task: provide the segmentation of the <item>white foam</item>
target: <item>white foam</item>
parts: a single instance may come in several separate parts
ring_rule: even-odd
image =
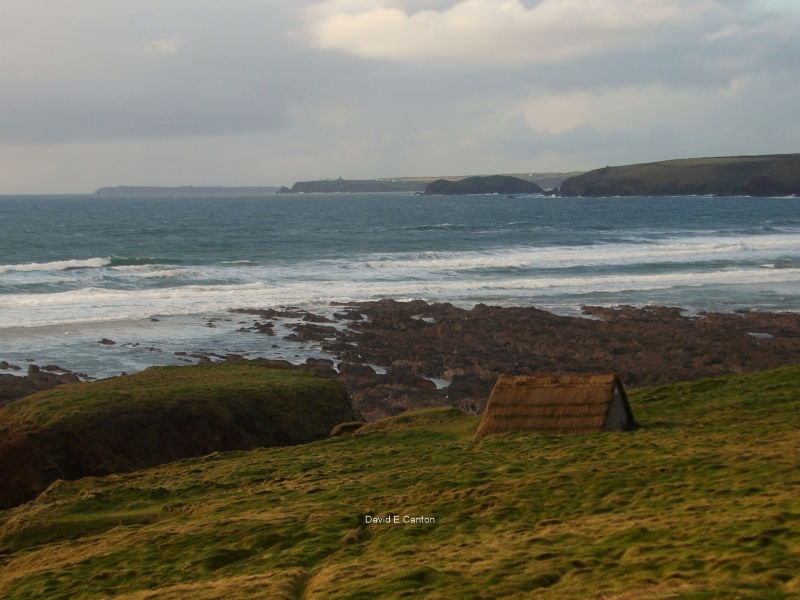
[[[6,273],[12,271],[30,272],[35,271],[58,271],[77,268],[97,268],[106,266],[112,263],[110,258],[91,258],[89,259],[77,259],[39,263],[12,264],[10,265],[0,265],[0,273]]]
[[[800,268],[774,269],[751,268],[747,269],[724,269],[708,272],[676,272],[656,274],[618,274],[583,276],[553,276],[488,279],[465,278],[445,280],[438,278],[422,281],[351,280],[344,278],[326,281],[309,281],[300,277],[290,281],[233,285],[184,286],[159,289],[113,290],[94,287],[49,294],[13,294],[0,296],[0,327],[23,327],[121,320],[142,319],[157,315],[193,314],[220,311],[243,306],[309,305],[337,301],[343,302],[375,299],[383,297],[441,299],[457,302],[461,299],[526,298],[550,298],[565,294],[583,294],[597,292],[637,292],[687,287],[720,286],[770,286],[777,289],[781,286],[797,289],[800,282]]]
[[[671,262],[755,259],[790,253],[800,254],[800,234],[771,234],[746,236],[735,238],[720,236],[703,236],[667,239],[649,243],[616,243],[576,246],[523,247],[481,252],[469,252],[400,254],[366,261],[365,266],[374,269],[412,269],[463,270],[497,268],[538,268],[665,263]]]
[[[155,265],[125,265],[112,267],[113,271],[121,272],[130,277],[143,278],[183,278],[190,274],[190,270],[183,268],[175,268],[170,265],[153,264]]]

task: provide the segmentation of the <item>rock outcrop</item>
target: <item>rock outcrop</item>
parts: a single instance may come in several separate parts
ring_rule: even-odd
[[[55,365],[48,365],[48,368],[43,369],[33,364],[28,366],[27,375],[23,376],[0,374],[0,407],[14,400],[67,383],[76,383],[80,381],[79,375],[59,368]]]
[[[454,181],[442,179],[431,182],[425,189],[425,195],[454,195],[477,194],[541,194],[545,192],[538,184],[515,177],[499,175],[483,176],[469,177]]]

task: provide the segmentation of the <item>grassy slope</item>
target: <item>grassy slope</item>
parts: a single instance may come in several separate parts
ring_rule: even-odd
[[[21,431],[80,429],[104,424],[108,426],[123,419],[137,421],[166,416],[173,410],[191,411],[196,417],[206,412],[217,424],[232,417],[247,418],[250,425],[270,412],[272,418],[285,416],[284,404],[289,401],[303,410],[302,421],[292,416],[290,425],[315,425],[314,420],[328,410],[342,410],[344,391],[335,381],[319,378],[307,372],[269,368],[256,361],[213,365],[153,367],[132,375],[105,379],[93,382],[64,385],[21,399],[0,409],[0,436]],[[315,401],[324,396],[331,407]]]
[[[16,401],[0,409],[0,508],[15,506],[34,497],[56,478],[75,479],[83,476],[132,471],[186,457],[204,455],[214,451],[249,449],[264,446],[288,445],[324,439],[336,424],[356,418],[345,389],[338,382],[305,372],[271,368],[258,361],[236,363],[174,367],[154,367],[137,374],[92,382],[60,386]]]
[[[511,434],[470,441],[478,420],[443,408],[423,411],[365,427],[365,433],[293,447],[220,454],[178,462],[127,475],[56,484],[34,502],[0,515],[0,596],[5,599],[112,598],[129,600],[272,598],[460,598],[623,599],[800,598],[800,366],[753,375],[711,379],[633,392],[633,411],[642,428],[632,433],[558,436]],[[363,526],[363,513],[390,513],[436,516],[436,525]]]
[[[796,184],[800,181],[800,154],[777,155],[699,158],[674,160],[610,167],[590,171],[567,180],[562,185],[562,193],[567,195],[611,193],[620,195],[646,193],[664,194],[673,193],[729,193],[733,189],[744,185],[755,175],[766,175]]]

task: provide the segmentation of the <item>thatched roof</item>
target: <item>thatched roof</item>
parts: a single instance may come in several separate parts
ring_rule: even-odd
[[[567,432],[592,432],[633,428],[634,422],[623,387],[618,377],[613,374],[596,375],[561,375],[501,376],[492,391],[484,411],[482,421],[475,436],[478,440],[489,434],[514,431],[535,431],[552,433]],[[609,426],[608,419],[613,407],[624,425]]]

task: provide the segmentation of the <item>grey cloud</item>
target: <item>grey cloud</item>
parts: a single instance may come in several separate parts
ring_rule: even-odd
[[[556,62],[496,63],[376,60],[312,47],[302,38],[303,8],[314,3],[277,0],[139,0],[136,4],[89,0],[77,2],[9,0],[5,16],[18,14],[30,34],[14,36],[7,29],[0,57],[0,155],[4,161],[0,185],[58,190],[60,180],[76,191],[114,183],[211,184],[288,184],[297,179],[343,175],[357,177],[577,168],[691,155],[797,151],[796,105],[800,104],[800,16],[754,10],[753,0],[727,1],[729,19],[724,23],[704,21],[659,33],[659,43],[635,48],[614,47]],[[661,91],[675,96],[675,103],[662,102],[630,117],[609,122],[601,107],[549,128],[546,116],[535,120],[536,102],[549,99],[548,111],[569,110],[570,94],[582,97],[579,107],[604,102],[648,101]],[[455,0],[406,0],[399,2],[407,11],[448,8]],[[105,180],[98,182],[96,165],[101,165]],[[41,31],[29,28],[38,17]]]

